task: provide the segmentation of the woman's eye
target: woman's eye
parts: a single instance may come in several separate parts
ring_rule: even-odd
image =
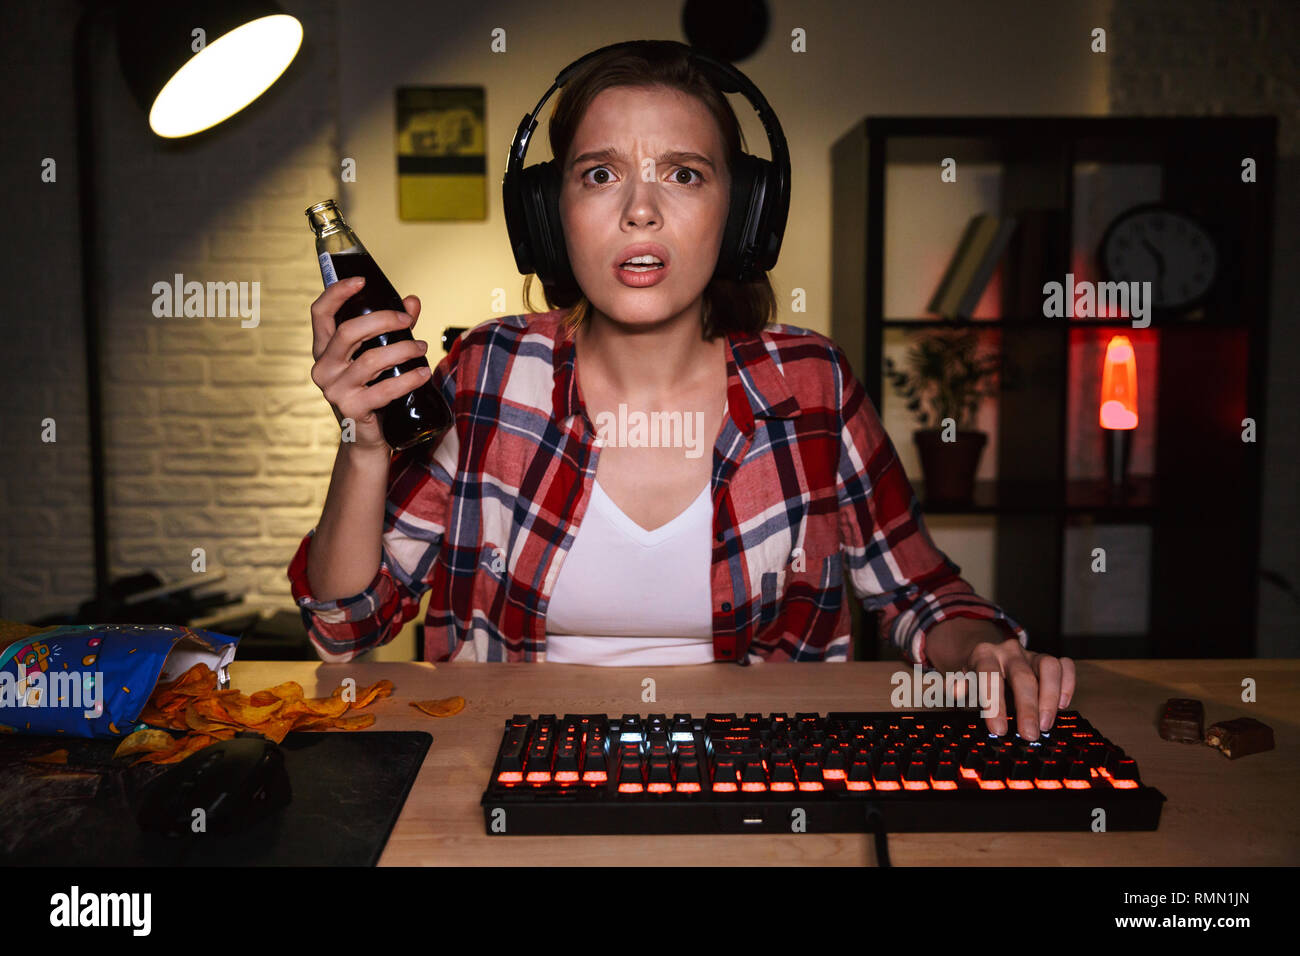
[[[703,177],[697,170],[687,167],[680,167],[672,173],[673,181],[680,185],[699,186],[703,184]],[[585,171],[583,181],[593,185],[604,185],[611,181],[608,177],[612,174],[606,166],[598,166]],[[603,174],[606,178],[597,180],[588,180],[589,177],[597,173]],[[679,178],[683,173],[692,174],[696,180],[684,180]]]

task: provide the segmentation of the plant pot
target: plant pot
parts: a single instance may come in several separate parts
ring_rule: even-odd
[[[943,442],[940,429],[915,430],[913,438],[919,452],[925,487],[926,502],[968,503],[973,499],[974,481],[981,454],[988,439],[987,433],[977,431],[955,431],[955,441]]]

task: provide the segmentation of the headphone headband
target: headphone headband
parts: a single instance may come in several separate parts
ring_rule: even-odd
[[[714,277],[751,282],[775,265],[781,245],[790,201],[790,165],[788,147],[779,119],[757,87],[735,67],[687,46],[688,55],[722,93],[742,93],[759,115],[768,139],[772,159],[763,159],[742,151],[732,175],[728,216]],[[523,116],[511,145],[502,182],[507,229],[518,270],[525,275],[535,271],[545,286],[576,288],[561,227],[558,204],[561,182],[560,157],[528,167],[522,165],[539,115],[547,100],[590,60],[613,49],[643,47],[647,43],[676,43],[672,41],[623,41],[591,51],[564,68],[530,114]]]

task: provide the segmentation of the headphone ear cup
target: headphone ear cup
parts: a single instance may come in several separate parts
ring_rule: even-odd
[[[774,267],[779,255],[785,225],[783,212],[779,208],[778,197],[779,193],[777,169],[771,161],[760,158],[755,160],[758,167],[754,185],[756,218],[753,236],[753,253],[750,269],[750,278],[755,278]]]
[[[760,212],[754,203],[754,190],[759,172],[759,160],[751,155],[742,153],[732,172],[729,209],[714,275],[719,278],[746,282],[746,277],[742,272],[744,245],[756,224],[750,222],[752,209],[754,217]]]
[[[562,186],[560,167],[556,161],[551,160],[541,164],[543,169],[541,183],[545,220],[540,225],[546,237],[549,275],[545,278],[555,287],[571,288],[576,285],[567,251],[559,205]]]
[[[525,226],[527,230],[531,269],[546,286],[563,286],[571,283],[571,273],[559,213],[559,174],[554,161],[548,161],[527,167],[521,171],[521,193],[523,198]]]

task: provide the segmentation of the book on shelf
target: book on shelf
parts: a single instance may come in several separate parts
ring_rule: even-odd
[[[1064,211],[1058,208],[1018,209],[1016,215],[1020,225],[1007,251],[1002,287],[1002,317],[1019,320],[1043,316],[1044,302],[1043,285],[1050,281],[1063,282],[1069,253],[1063,243]]]
[[[1011,216],[1003,217],[979,213],[968,222],[954,254],[927,308],[930,313],[949,319],[970,318],[1015,230],[1017,219]]]

